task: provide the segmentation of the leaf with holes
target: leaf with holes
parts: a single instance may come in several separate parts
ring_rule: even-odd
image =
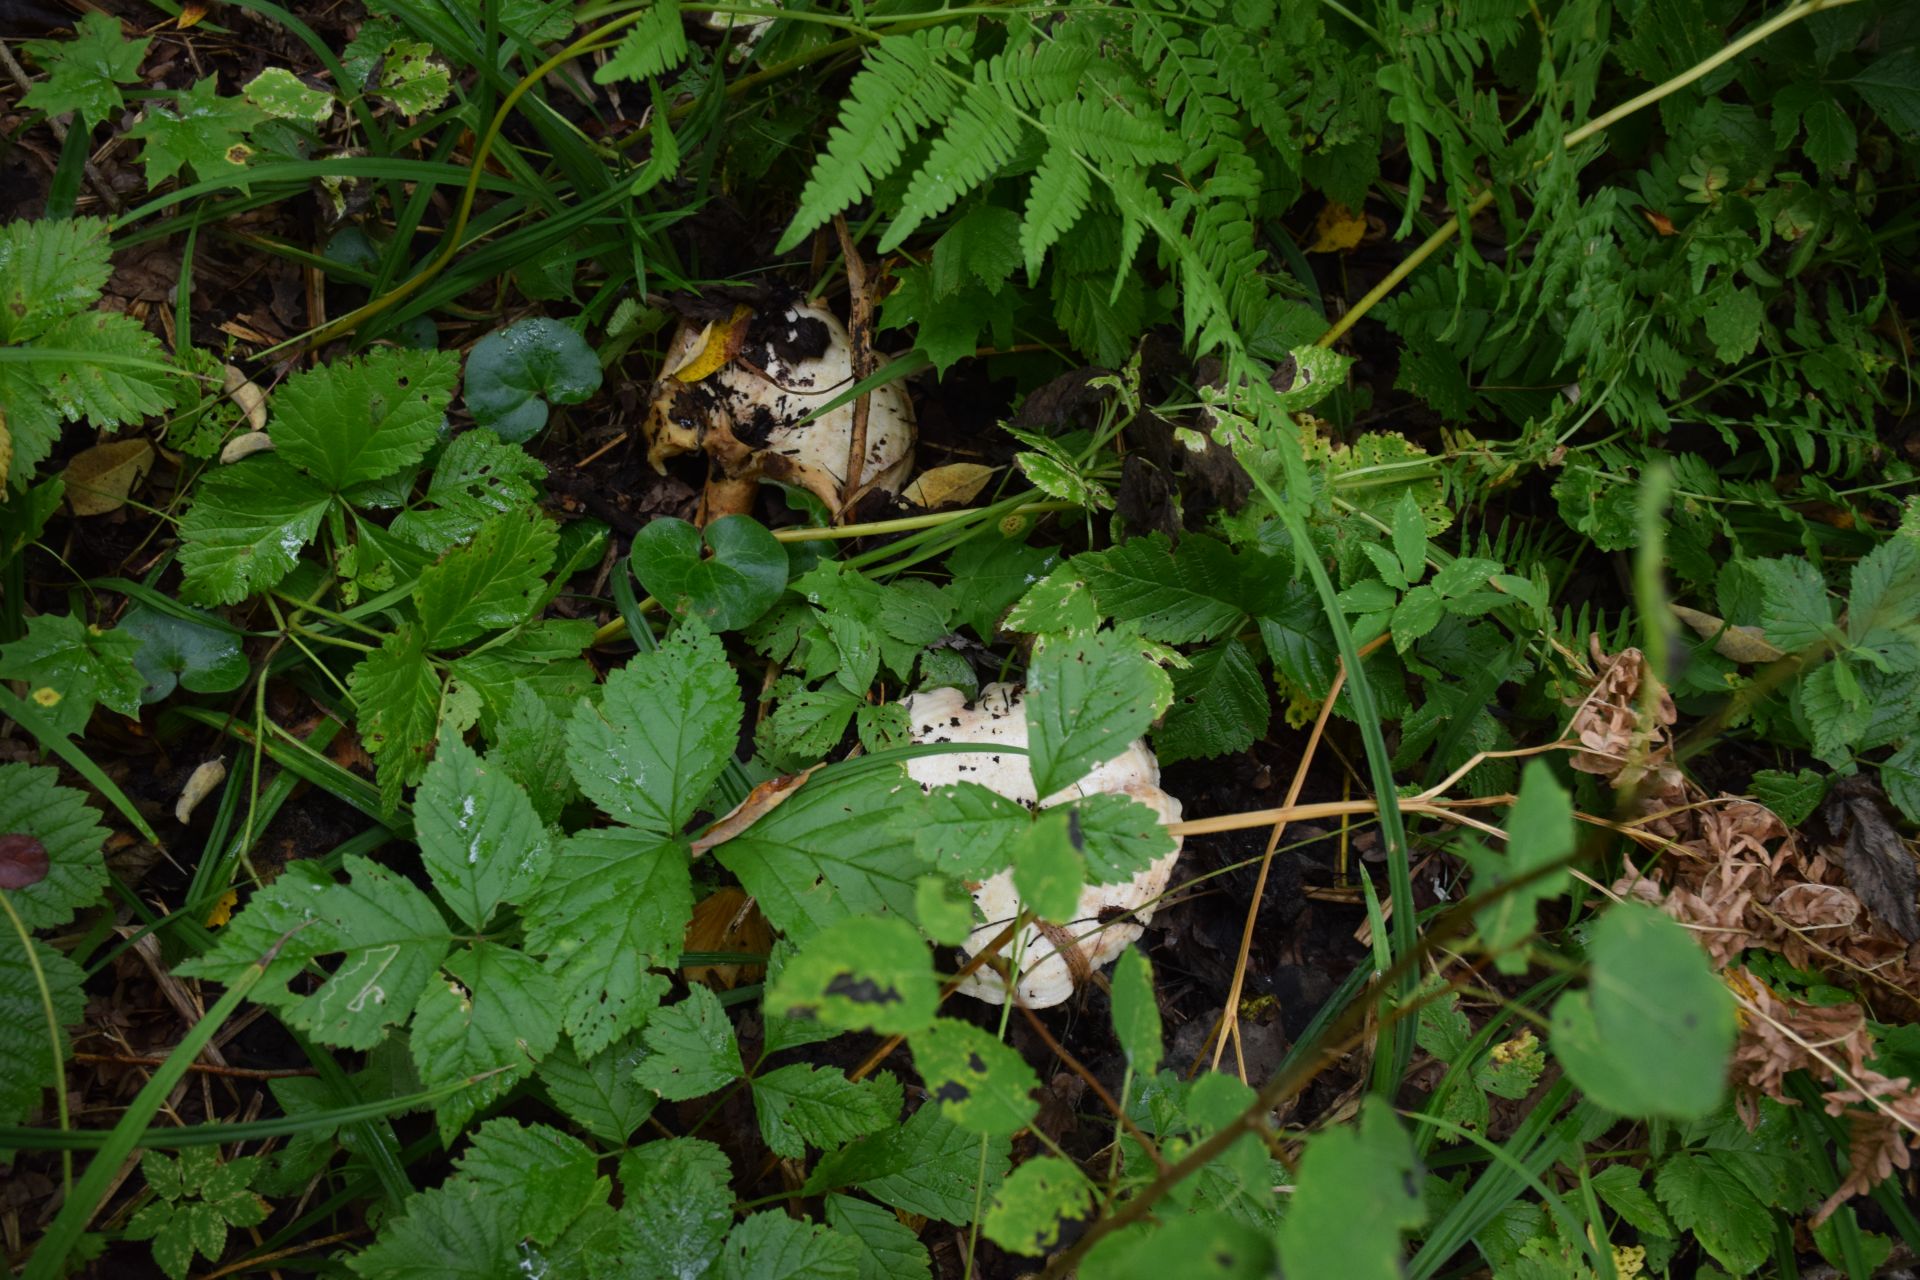
[[[910,1036],[914,1062],[931,1096],[954,1122],[975,1133],[996,1136],[1011,1135],[1031,1121],[1038,1105],[1032,1096],[1040,1080],[1017,1052],[981,1028],[951,1018],[937,1018],[928,1026]]]

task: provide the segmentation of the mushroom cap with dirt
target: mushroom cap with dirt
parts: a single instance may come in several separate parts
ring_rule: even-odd
[[[1113,960],[1143,934],[1179,856],[1181,840],[1176,835],[1173,848],[1126,883],[1086,885],[1071,920],[1030,924],[1001,954],[1019,958],[1018,997],[1028,1007],[1041,1008],[1063,1003],[1087,976]],[[976,782],[1016,802],[1042,808],[1101,793],[1121,793],[1153,810],[1164,825],[1180,821],[1181,801],[1160,789],[1158,761],[1142,738],[1111,759],[1098,764],[1073,785],[1047,797],[1037,797],[1026,755],[958,753],[911,758],[906,764],[910,776],[926,790],[962,781]],[[1019,691],[1010,684],[988,684],[971,704],[959,689],[941,688],[916,693],[902,700],[915,743],[959,743],[1027,747],[1027,713]],[[993,940],[1021,909],[1010,868],[986,879],[971,891],[985,921],[962,945],[969,956]],[[998,974],[985,967],[964,979],[960,991],[995,1004],[1006,1001],[1005,983]]]
[[[644,424],[649,462],[663,474],[668,459],[695,451],[709,455],[709,472],[704,505],[707,520],[748,510],[761,478],[805,488],[836,512],[842,507],[857,402],[850,401],[807,423],[802,420],[854,385],[851,343],[847,330],[829,310],[799,303],[702,325],[685,322],[674,336]],[[854,494],[872,490],[899,491],[914,463],[915,427],[911,403],[898,382],[871,391],[862,463]]]

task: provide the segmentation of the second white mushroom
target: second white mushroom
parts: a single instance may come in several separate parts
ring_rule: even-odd
[[[971,704],[958,689],[944,688],[916,693],[903,700],[915,743],[979,743],[988,751],[916,757],[906,763],[910,776],[926,790],[962,781],[978,783],[1016,802],[1042,808],[1098,793],[1121,793],[1153,810],[1164,825],[1181,819],[1181,803],[1160,788],[1158,762],[1144,740],[1135,740],[1121,754],[1094,767],[1074,785],[1048,797],[1037,796],[1025,754],[993,753],[991,746],[1025,747],[1028,742],[1026,711],[1018,691],[1010,684],[989,684]],[[1126,883],[1085,886],[1071,920],[1030,924],[1001,954],[1018,964],[1017,993],[1022,1004],[1037,1008],[1060,1004],[1072,994],[1079,978],[1113,961],[1142,934],[1179,858],[1180,840],[1176,835],[1174,848]],[[963,944],[969,956],[992,941],[1018,913],[1020,905],[1010,868],[973,887],[973,897],[985,921]],[[1007,989],[998,974],[985,967],[966,979],[960,990],[992,1003],[1004,1003]]]

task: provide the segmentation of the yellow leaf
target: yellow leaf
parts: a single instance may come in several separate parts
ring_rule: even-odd
[[[713,374],[730,362],[738,353],[752,315],[751,308],[738,305],[725,325],[711,324],[702,332],[704,342],[698,353],[684,364],[667,372],[683,383],[697,382]]]
[[[184,30],[193,27],[205,17],[207,11],[204,6],[197,3],[189,3],[184,5],[176,20],[177,27]]]
[[[151,468],[156,453],[151,443],[143,437],[96,445],[75,456],[66,467],[64,474],[67,500],[76,516],[91,516],[109,513],[124,505],[131,491]]]
[[[1367,229],[1365,216],[1355,213],[1343,204],[1331,202],[1324,206],[1316,220],[1314,240],[1308,252],[1321,253],[1345,252],[1352,249],[1360,243]]]
[[[0,407],[0,491],[4,491],[9,477],[13,451],[10,432],[4,407]]]
[[[996,469],[978,463],[954,463],[928,470],[915,479],[900,496],[906,501],[924,509],[933,509],[949,505],[964,505],[979,494]]]
[[[1784,651],[1768,642],[1760,627],[1729,624],[1719,617],[1679,605],[1670,605],[1671,612],[1703,639],[1712,641],[1716,653],[1732,661],[1743,664],[1758,664],[1776,661],[1785,656]]]
[[[229,888],[217,901],[209,912],[205,922],[207,927],[211,928],[223,926],[229,922],[233,909],[237,903],[237,890]]]

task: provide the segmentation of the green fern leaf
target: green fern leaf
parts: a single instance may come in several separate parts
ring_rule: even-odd
[[[974,83],[969,86],[958,111],[928,153],[927,160],[910,181],[899,212],[878,246],[882,254],[898,247],[926,218],[942,213],[1013,157],[1025,125],[1001,94],[978,70]]]
[[[1046,107],[1041,114],[1042,125],[1058,143],[1064,142],[1102,165],[1145,165],[1174,162],[1188,152],[1188,146],[1156,121],[1135,116],[1104,103],[1073,99]]]
[[[627,80],[641,80],[657,76],[683,62],[688,55],[688,45],[677,0],[655,0],[654,4],[626,34],[605,64],[596,71],[594,79],[598,84]]]
[[[1179,121],[1181,135],[1191,147],[1204,146],[1221,137],[1238,137],[1242,130],[1239,116],[1213,61],[1171,21],[1140,12],[1132,35],[1135,56],[1151,77],[1153,86],[1168,113]]]
[[[838,123],[829,131],[827,151],[817,162],[801,194],[798,210],[775,250],[784,254],[832,216],[871,193],[873,183],[893,172],[908,146],[936,121],[945,118],[959,94],[942,72],[945,61],[968,53],[971,37],[950,28],[936,28],[910,35],[882,39],[868,57],[866,65],[851,83]]]
[[[1046,253],[1082,216],[1091,194],[1091,178],[1087,167],[1070,147],[1056,141],[1049,149],[1032,177],[1024,219],[1019,232],[1020,244],[1029,278],[1036,278]]]

